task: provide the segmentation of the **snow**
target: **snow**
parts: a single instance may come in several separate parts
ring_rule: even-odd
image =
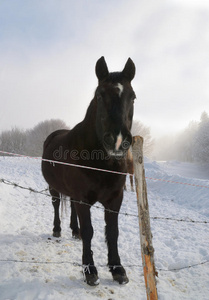
[[[128,191],[124,193],[124,199],[121,211],[134,216],[120,214],[119,219],[119,249],[122,263],[126,269],[130,281],[127,285],[121,286],[113,281],[107,267],[107,252],[104,237],[104,218],[102,209],[92,207],[92,218],[94,233],[92,248],[101,283],[96,287],[87,286],[84,282],[81,270],[81,259],[82,243],[73,239],[69,227],[69,209],[62,216],[62,238],[52,238],[53,209],[50,198],[44,195],[37,194],[0,182],[0,300],[28,300],[103,299],[129,299],[146,300],[146,293],[141,260],[136,198],[135,193],[130,191],[129,181],[127,177]],[[209,175],[208,166],[203,165],[175,162],[154,162],[146,160],[145,164],[153,241],[153,245],[155,249],[155,262],[158,273],[157,284],[159,300],[185,300],[209,300],[209,263],[203,263],[209,260],[209,224],[185,222],[179,222],[171,220],[153,219],[153,217],[159,217],[203,221],[209,221],[209,188],[170,183],[168,181],[181,182],[209,187]],[[40,191],[47,187],[40,170],[40,160],[24,158],[0,157],[0,179],[8,180]],[[149,178],[162,179],[166,181],[155,180]]]

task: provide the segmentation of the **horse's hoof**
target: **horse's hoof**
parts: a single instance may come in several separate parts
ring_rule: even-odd
[[[58,232],[53,232],[53,237],[61,237],[61,232],[57,231]]]
[[[72,231],[72,237],[77,240],[81,240],[80,231],[81,230],[77,231]]]
[[[100,282],[100,281],[97,275],[95,274],[87,274],[86,276],[86,280],[85,280],[88,285],[93,286],[97,286]]]
[[[127,277],[125,273],[125,275],[115,274],[113,276],[113,280],[117,281],[119,284],[124,285],[122,284],[127,284],[129,281],[128,277]]]
[[[114,280],[118,282],[120,284],[127,284],[129,281],[128,277],[127,277],[125,269],[121,266],[112,266],[114,267],[110,267],[110,272],[112,273],[113,279]]]
[[[99,284],[100,280],[99,280],[97,271],[95,266],[85,265],[83,265],[83,272],[85,277],[85,281],[88,285],[93,286],[97,286]]]
[[[72,237],[77,240],[81,240],[81,238],[80,234],[72,234]]]

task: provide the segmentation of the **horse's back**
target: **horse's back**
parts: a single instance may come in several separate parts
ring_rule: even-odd
[[[67,129],[59,129],[61,130],[57,130],[51,133],[46,139],[44,143],[44,151],[46,150],[49,145],[53,143],[56,137],[62,137],[62,136],[67,134],[71,131]]]

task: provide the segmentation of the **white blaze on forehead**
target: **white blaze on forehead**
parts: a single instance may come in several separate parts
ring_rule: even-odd
[[[121,97],[121,95],[123,92],[123,85],[119,83],[116,85],[116,88],[120,89],[119,90],[119,97]]]
[[[121,131],[117,137],[115,145],[115,150],[118,151],[123,140],[123,138],[121,133]]]

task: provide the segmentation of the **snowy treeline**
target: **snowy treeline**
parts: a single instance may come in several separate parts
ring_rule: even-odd
[[[34,156],[41,156],[42,154],[43,144],[47,136],[54,131],[58,129],[63,129],[68,127],[62,120],[56,119],[50,119],[52,120],[47,120],[39,123],[33,128],[25,131],[20,129],[16,127],[11,130],[3,131],[0,135],[0,150],[8,152]]]
[[[132,126],[132,128],[131,132],[133,136],[138,136],[136,135],[142,136],[144,140],[143,149],[144,154],[146,157],[150,157],[151,153],[152,154],[154,146],[154,140],[151,135],[149,127],[145,125],[141,122],[137,120],[134,120]]]
[[[41,156],[42,154],[43,144],[47,136],[54,131],[58,129],[63,129],[68,128],[64,121],[57,119],[48,120],[38,123],[33,129],[27,130],[22,130],[16,127],[10,130],[3,131],[0,134],[0,150],[3,151],[33,156]],[[150,128],[144,125],[139,121],[133,121],[132,132],[133,135],[141,135],[144,139],[144,153],[147,157],[152,153],[154,142],[151,136],[150,132]]]
[[[156,145],[154,155],[157,160],[176,160],[188,162],[209,162],[209,117],[207,113],[203,111],[199,122],[195,121],[191,121],[187,127],[180,133],[175,136],[167,136],[160,139],[156,141]]]

